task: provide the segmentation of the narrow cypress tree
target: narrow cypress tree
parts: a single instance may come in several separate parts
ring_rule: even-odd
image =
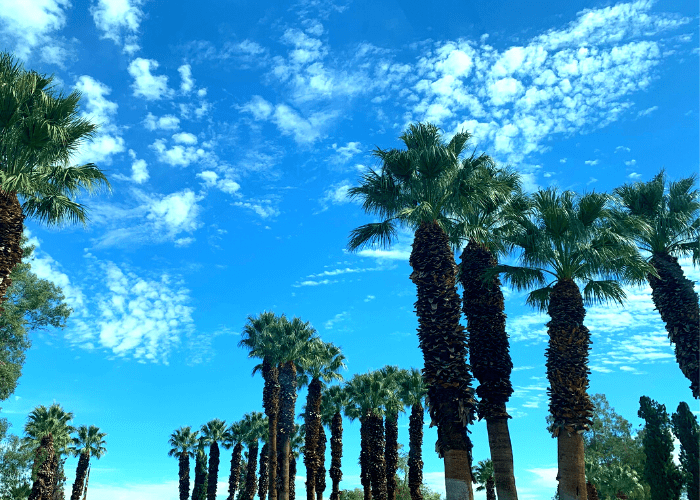
[[[697,419],[692,413],[687,403],[680,402],[676,412],[672,416],[672,428],[673,432],[680,442],[680,460],[684,475],[684,481],[689,500],[700,498],[700,428]]]
[[[207,466],[207,456],[202,446],[202,447],[197,450],[195,470],[195,477],[192,495],[192,500],[206,500],[207,490],[207,481],[208,477]]]
[[[682,487],[682,474],[672,461],[673,441],[670,428],[670,421],[664,405],[653,400],[643,395],[640,399],[640,409],[637,416],[645,420],[644,435],[642,440],[646,459],[644,471],[645,479],[650,486],[652,500],[679,500]]]

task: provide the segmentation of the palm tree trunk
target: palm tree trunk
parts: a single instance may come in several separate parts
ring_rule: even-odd
[[[486,485],[486,500],[497,500],[496,490],[496,486],[493,477],[489,477],[487,480]]]
[[[216,500],[216,492],[217,488],[218,474],[220,451],[217,442],[213,442],[210,446],[209,465],[207,480],[207,500]]]
[[[340,495],[339,484],[342,478],[341,460],[342,456],[342,417],[340,413],[336,413],[333,417],[331,428],[331,466],[329,474],[332,480],[332,492],[329,500],[340,500]]]
[[[190,484],[189,475],[189,452],[183,452],[179,458],[179,500],[188,500],[189,496],[189,488]],[[71,496],[71,500],[79,500],[80,492],[78,492],[78,496],[76,497]],[[75,495],[76,489],[74,484],[73,492]],[[78,470],[80,470],[80,461],[78,465]],[[76,485],[77,481],[78,473],[76,473]],[[81,455],[81,461],[82,459],[82,453]]]
[[[277,442],[281,456],[279,489],[277,493],[278,500],[290,500],[290,495],[289,486],[291,477],[290,466],[290,439],[293,432],[293,428],[295,412],[295,406],[297,394],[296,389],[296,368],[292,360],[283,364],[281,369],[279,378],[280,382],[280,408],[278,424],[278,437]]]
[[[691,382],[690,388],[695,398],[700,398],[700,307],[698,303],[698,296],[693,287],[693,283],[685,277],[676,257],[658,253],[652,256],[651,263],[659,274],[659,278],[649,275],[648,280],[652,289],[652,299],[662,318],[665,323],[670,341],[674,344],[676,357],[678,364],[686,378]]]
[[[396,500],[396,490],[397,486],[396,479],[396,473],[398,469],[398,413],[387,415],[385,421],[385,434],[386,438],[385,455],[386,473],[387,495],[388,500]]]
[[[200,453],[198,449],[195,467],[195,476],[192,494],[192,500],[206,500],[207,467],[207,458],[205,453]]]
[[[323,494],[326,488],[326,476],[325,459],[327,436],[322,424],[319,428],[319,434],[317,454],[317,468],[315,476],[315,482],[316,500],[323,500]]]
[[[268,460],[269,452],[269,447],[268,443],[265,443],[261,451],[260,456],[260,465],[258,487],[258,492],[259,500],[264,500],[268,492],[269,468],[269,458]]]
[[[51,500],[54,488],[56,470],[58,461],[53,444],[53,437],[51,433],[47,433],[44,437],[41,438],[40,445],[36,450],[34,464],[34,471],[36,475],[28,500]]]
[[[473,422],[476,403],[471,385],[470,368],[466,361],[467,352],[466,335],[460,323],[460,302],[456,289],[456,266],[447,235],[436,222],[430,223],[423,222],[416,231],[410,261],[413,271],[410,277],[417,287],[417,300],[415,304],[419,325],[418,330],[419,344],[423,352],[424,362],[423,376],[428,390],[428,405],[432,421],[438,428],[438,440],[436,446],[438,455],[445,458],[446,500],[466,500],[471,490],[471,442],[467,435],[467,425]]]
[[[464,290],[463,297],[463,310],[467,319],[470,362],[473,373],[479,382],[476,392],[480,399],[478,406],[479,418],[486,418],[491,455],[494,466],[495,482],[499,500],[517,500],[512,453],[512,446],[508,429],[506,405],[513,391],[510,377],[513,367],[506,330],[506,320],[504,299],[499,278],[496,276],[486,283],[482,280],[483,273],[499,264],[495,257],[486,246],[471,239],[461,255],[461,267],[460,280]]]
[[[10,273],[15,266],[21,262],[22,252],[20,244],[23,231],[23,222],[24,218],[21,207],[16,193],[7,193],[0,190],[0,304],[6,299],[6,294],[7,290],[11,284]],[[0,314],[3,308],[0,306]]]
[[[305,418],[306,431],[305,436],[304,464],[305,463],[307,476],[306,485],[307,500],[315,500],[315,476],[318,465],[317,449],[318,445],[318,437],[320,425],[321,385],[320,380],[313,378],[308,388]]]
[[[297,470],[297,466],[296,457],[290,455],[289,462],[289,480],[288,484],[289,492],[289,500],[295,500],[295,479]]]
[[[420,402],[412,406],[409,424],[409,445],[408,468],[408,483],[411,500],[424,500],[420,488],[422,484],[423,469],[422,452],[423,431],[424,417],[424,408]]]
[[[61,460],[59,455],[56,468],[56,473],[54,477],[54,483],[53,487],[52,500],[65,500],[65,490],[64,486],[66,481],[64,465],[67,458]]]
[[[360,476],[361,484],[363,487],[363,500],[372,500],[371,485],[369,470],[369,456],[368,448],[369,448],[367,431],[368,427],[366,419],[366,415],[360,418],[361,427],[360,425],[361,448],[360,455]]]
[[[546,351],[547,374],[550,385],[550,412],[553,419],[553,435],[558,438],[558,491],[561,500],[586,500],[586,489],[583,440],[582,433],[590,427],[593,406],[587,393],[588,382],[588,355],[590,342],[590,333],[583,323],[585,311],[580,290],[573,280],[560,280],[555,285],[550,295],[548,313],[551,319],[547,324],[549,336],[549,345]]]
[[[587,500],[599,500],[596,487],[591,482],[587,482],[586,484],[587,488]]]
[[[88,467],[88,469],[85,484],[83,498],[82,500],[86,500],[87,499],[87,495],[89,479],[90,471],[91,467]]]
[[[80,500],[89,464],[89,451],[80,452],[80,456],[76,471],[76,478],[72,487],[71,500]],[[181,494],[180,496],[181,500],[187,500],[183,499]],[[182,467],[180,467],[180,472],[182,472]]]
[[[383,421],[382,417],[371,411],[367,417],[367,434],[369,474],[372,492],[372,498],[375,500],[387,500],[386,470],[385,457],[385,441]]]
[[[235,494],[238,486],[240,475],[240,466],[242,451],[242,443],[236,443],[233,450],[232,454],[230,475],[229,480],[229,494],[226,500],[235,500]]]
[[[248,463],[246,481],[246,494],[245,498],[248,500],[254,500],[256,491],[256,480],[257,458],[259,445],[257,441],[249,444]]]
[[[277,500],[276,478],[277,470],[277,427],[279,408],[280,385],[279,382],[279,371],[278,367],[270,363],[268,359],[263,359],[262,374],[265,381],[265,385],[263,391],[263,405],[265,413],[268,418],[268,469],[269,473],[268,486],[268,500]]]

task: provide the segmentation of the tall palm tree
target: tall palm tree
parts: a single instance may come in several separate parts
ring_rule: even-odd
[[[78,436],[72,439],[75,449],[74,453],[80,457],[76,472],[76,478],[72,489],[71,500],[79,500],[84,488],[90,457],[101,458],[106,453],[105,442],[106,433],[100,432],[99,428],[93,425],[89,426],[82,425],[76,431]]]
[[[224,440],[226,429],[226,425],[225,421],[218,419],[214,419],[202,426],[201,431],[204,442],[209,445],[209,463],[207,481],[207,500],[216,500],[216,495],[220,454],[218,443]]]
[[[384,404],[385,414],[385,473],[387,489],[387,500],[395,500],[397,487],[396,476],[399,458],[398,453],[399,444],[398,441],[398,414],[404,411],[404,404],[400,397],[400,382],[408,376],[408,371],[404,369],[400,369],[396,366],[388,365],[378,371],[377,375],[384,378],[384,382],[389,392]]]
[[[411,500],[424,500],[421,492],[423,463],[422,458],[422,450],[424,415],[423,403],[427,390],[420,370],[412,368],[400,382],[399,396],[404,405],[412,407],[409,422],[409,444],[408,467],[408,483]]]
[[[289,496],[289,500],[295,500],[295,482],[297,466],[297,460],[302,452],[305,441],[304,425],[293,424],[293,430],[289,439],[289,476],[288,480]]]
[[[327,471],[325,465],[325,459],[327,444],[327,435],[324,428],[323,422],[319,428],[319,435],[317,453],[318,460],[317,463],[317,467],[315,475],[315,486],[316,500],[323,500],[323,494],[326,488],[326,475]]]
[[[195,476],[192,494],[192,500],[206,500],[207,486],[207,457],[205,449],[206,443],[201,436],[198,439],[197,448],[195,454],[196,458],[195,469]]]
[[[243,432],[240,422],[233,422],[226,431],[222,445],[226,449],[233,448],[230,471],[228,495],[227,500],[235,500],[235,494],[238,487],[240,477],[242,452]]]
[[[698,303],[698,296],[693,287],[693,282],[686,278],[678,262],[678,257],[691,254],[696,265],[700,260],[700,205],[699,192],[695,187],[698,177],[694,175],[667,184],[666,175],[663,170],[650,181],[623,185],[614,191],[623,209],[627,214],[645,221],[647,225],[637,225],[631,234],[640,249],[650,254],[649,261],[657,273],[648,275],[648,281],[652,289],[652,299],[664,322],[671,342],[675,345],[676,358],[682,372],[691,383],[690,387],[695,398],[700,398],[700,309]]]
[[[512,451],[506,405],[513,391],[510,377],[513,365],[509,350],[504,299],[498,276],[492,276],[486,283],[482,278],[484,272],[498,265],[497,256],[506,254],[506,247],[500,235],[508,229],[507,217],[503,215],[509,210],[519,212],[527,209],[527,201],[520,191],[520,179],[516,172],[506,169],[497,168],[489,157],[467,158],[463,163],[464,170],[470,173],[463,187],[472,186],[462,190],[463,201],[460,213],[461,220],[458,231],[467,243],[461,255],[460,279],[463,289],[463,310],[467,319],[470,362],[474,376],[479,382],[476,392],[480,399],[477,409],[478,417],[486,419],[489,444],[495,472],[495,482],[500,500],[517,500]],[[488,197],[479,195],[488,192]]]
[[[351,251],[372,243],[387,247],[395,240],[397,226],[407,227],[415,232],[410,261],[413,271],[410,277],[417,287],[418,336],[424,359],[424,374],[428,392],[428,405],[432,419],[438,426],[437,452],[445,461],[446,500],[465,500],[471,498],[471,443],[467,434],[467,425],[473,422],[475,407],[470,370],[466,357],[466,335],[460,323],[460,302],[456,289],[456,267],[449,236],[454,234],[458,222],[454,217],[460,206],[459,190],[453,189],[453,185],[462,183],[463,171],[459,160],[470,136],[467,132],[458,133],[447,144],[436,125],[419,123],[411,126],[399,137],[407,149],[375,149],[374,154],[382,163],[382,170],[365,173],[359,186],[349,189],[350,197],[362,199],[364,211],[379,217],[382,221],[361,226],[351,232],[348,247]]]
[[[248,449],[248,464],[246,477],[245,498],[248,500],[254,500],[256,489],[256,472],[259,446],[259,442],[264,436],[267,431],[267,427],[268,423],[261,412],[252,412],[244,415],[241,424],[242,439]]]
[[[309,344],[309,352],[303,363],[297,380],[299,387],[303,387],[308,385],[307,400],[305,412],[305,435],[304,458],[307,474],[306,488],[307,494],[307,500],[316,500],[315,488],[316,480],[316,475],[320,460],[318,453],[318,442],[321,429],[321,416],[320,411],[322,396],[322,391],[326,383],[342,379],[339,370],[346,368],[345,357],[339,348],[331,343],[325,343],[319,339]]]
[[[21,261],[22,252],[20,244],[24,217],[33,217],[50,225],[59,225],[66,222],[87,222],[86,208],[74,200],[82,189],[92,192],[101,185],[110,186],[104,173],[92,163],[80,166],[70,166],[71,158],[86,140],[91,138],[97,126],[79,115],[80,92],[75,91],[67,96],[58,91],[53,83],[54,77],[27,70],[10,54],[2,52],[0,58],[0,154],[0,249],[0,303],[4,298],[10,283],[9,275],[13,267]],[[24,202],[20,206],[20,197]]]
[[[342,414],[345,407],[348,403],[348,396],[346,391],[340,386],[334,385],[323,391],[321,409],[322,423],[330,428],[331,432],[331,467],[329,473],[332,480],[332,491],[330,496],[330,500],[340,500],[340,496],[339,484],[342,477],[341,463],[342,457]]]
[[[269,457],[268,450],[268,444],[264,438],[263,441],[263,446],[260,452],[260,460],[258,482],[258,495],[260,500],[264,500],[268,493],[269,467],[268,461]]]
[[[266,311],[256,316],[249,316],[245,325],[238,345],[249,350],[249,357],[254,357],[262,359],[262,363],[255,366],[253,370],[253,375],[260,371],[264,379],[263,398],[263,408],[269,422],[267,450],[268,456],[269,481],[268,492],[269,500],[276,500],[277,496],[276,484],[277,458],[277,424],[278,420],[280,387],[279,382],[279,367],[271,362],[279,342],[273,334],[279,330],[273,331],[269,328],[279,320],[274,313]],[[260,334],[265,331],[270,335],[264,336]]]
[[[35,466],[34,471],[35,479],[29,495],[29,500],[52,500],[54,494],[56,481],[55,477],[58,466],[58,459],[55,452],[53,444],[53,437],[51,432],[46,432],[40,439],[40,443],[35,452]]]
[[[194,457],[196,448],[198,444],[198,431],[192,432],[190,425],[185,427],[181,427],[174,431],[170,436],[169,443],[172,447],[168,452],[168,456],[173,456],[179,459],[179,500],[187,500],[189,496],[190,481],[189,476],[190,468],[189,461],[190,457]]]
[[[586,490],[583,438],[582,433],[590,427],[593,406],[587,392],[590,333],[584,324],[585,305],[610,301],[622,303],[625,295],[620,283],[641,283],[653,268],[643,261],[632,241],[608,228],[616,223],[609,210],[610,196],[594,193],[578,195],[570,191],[560,192],[552,188],[534,193],[531,213],[512,214],[514,225],[506,240],[519,254],[520,267],[499,265],[486,271],[484,275],[487,279],[500,272],[519,290],[535,289],[529,292],[527,303],[549,314],[551,320],[547,323],[549,338],[546,366],[549,383],[550,413],[553,419],[553,435],[558,438],[559,495],[562,500],[585,498]]]

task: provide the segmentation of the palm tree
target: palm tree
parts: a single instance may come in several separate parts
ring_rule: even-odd
[[[346,368],[345,359],[339,348],[331,343],[324,343],[319,339],[309,344],[309,353],[300,367],[301,369],[297,381],[300,388],[308,385],[307,400],[305,414],[305,437],[304,458],[307,474],[306,488],[307,494],[307,500],[316,500],[315,488],[316,480],[316,473],[319,466],[318,447],[319,434],[321,430],[321,417],[320,410],[322,397],[321,396],[325,384],[337,380],[342,380],[342,376],[338,373],[340,369]]]
[[[477,484],[479,485],[476,489],[476,491],[482,491],[486,490],[486,500],[496,500],[496,490],[494,480],[494,465],[491,459],[480,460],[474,469],[474,477]]]
[[[295,482],[297,466],[297,460],[302,452],[305,441],[305,437],[304,426],[294,424],[292,432],[289,441],[289,476],[288,480],[289,496],[289,500],[295,500]],[[282,477],[281,475],[277,477]]]
[[[223,441],[225,436],[226,426],[225,421],[218,419],[214,419],[202,426],[201,431],[204,443],[210,445],[209,454],[209,463],[207,485],[207,500],[216,500],[216,495],[220,454],[218,443]]]
[[[87,222],[86,208],[74,200],[82,188],[91,193],[102,184],[110,187],[104,173],[92,163],[80,166],[70,166],[71,158],[85,141],[91,138],[97,126],[79,115],[80,92],[75,91],[66,96],[57,91],[53,83],[54,77],[27,70],[9,53],[0,53],[0,100],[3,104],[0,114],[0,155],[2,166],[0,170],[0,249],[0,303],[4,298],[10,283],[9,274],[14,266],[21,261],[22,252],[20,244],[24,217],[33,217],[50,225],[59,225],[65,222]],[[20,206],[19,197],[25,202]]]
[[[268,423],[261,412],[252,412],[244,415],[241,424],[242,439],[248,448],[248,463],[246,479],[245,498],[248,500],[254,500],[256,489],[256,474],[259,445],[259,441],[263,438],[267,430]]]
[[[422,458],[422,450],[424,415],[423,401],[426,395],[427,391],[420,369],[412,368],[406,377],[400,381],[399,395],[404,405],[412,407],[409,422],[409,443],[408,466],[408,483],[411,500],[424,500],[421,492],[423,463]]]
[[[54,450],[52,433],[47,431],[40,439],[40,444],[37,448],[35,454],[35,465],[34,472],[36,477],[29,495],[29,500],[52,500],[54,494],[56,481],[55,477],[58,466],[58,459]]]
[[[189,462],[190,457],[194,457],[196,448],[198,443],[198,431],[192,432],[191,426],[181,427],[174,431],[170,436],[169,443],[172,447],[167,456],[173,456],[179,459],[179,500],[187,500],[189,496],[190,481],[189,476],[190,467]]]
[[[382,161],[381,172],[371,171],[364,175],[360,186],[349,189],[350,197],[362,199],[364,211],[381,217],[381,222],[366,224],[351,231],[348,247],[351,251],[371,243],[386,247],[394,241],[398,225],[410,228],[415,234],[410,260],[413,271],[410,277],[417,287],[418,336],[424,359],[424,376],[428,391],[428,405],[432,419],[438,426],[437,453],[445,462],[446,500],[465,500],[471,498],[471,443],[467,434],[467,425],[473,422],[475,407],[470,370],[466,357],[466,335],[460,323],[460,302],[456,289],[456,266],[448,235],[454,235],[457,222],[452,216],[460,211],[460,192],[451,186],[462,183],[463,171],[459,160],[470,136],[467,132],[458,133],[446,144],[437,126],[421,123],[410,127],[400,137],[407,149],[374,150],[374,155]]]
[[[663,170],[650,181],[623,185],[614,191],[625,213],[641,220],[647,225],[629,226],[634,229],[631,234],[640,249],[650,254],[649,261],[657,273],[650,273],[647,278],[652,290],[652,299],[664,322],[671,342],[675,345],[676,358],[682,372],[691,383],[690,387],[695,398],[700,398],[700,309],[698,303],[698,296],[693,287],[693,282],[686,278],[678,262],[678,258],[685,255],[692,255],[694,264],[700,263],[700,206],[699,191],[694,188],[698,177],[694,175],[667,184],[665,172]]]
[[[458,232],[468,243],[461,254],[460,279],[463,289],[463,310],[467,319],[470,362],[474,376],[479,382],[476,392],[480,399],[477,409],[478,417],[486,419],[489,442],[495,473],[495,482],[500,500],[517,500],[512,451],[506,405],[513,391],[510,376],[513,366],[509,350],[504,299],[498,276],[493,276],[486,283],[482,278],[484,272],[498,265],[497,256],[506,254],[506,247],[500,234],[509,227],[504,213],[509,210],[521,212],[527,208],[527,203],[520,190],[520,182],[518,174],[510,170],[497,168],[489,158],[483,156],[476,159],[471,158],[463,161],[463,168],[471,174],[462,187],[471,186],[468,190],[462,189],[463,202],[460,214],[461,221]],[[488,192],[488,197],[479,195]]]
[[[385,414],[385,437],[386,441],[385,448],[385,473],[387,488],[387,500],[395,500],[397,487],[396,478],[399,458],[398,453],[399,444],[398,441],[398,419],[399,413],[404,411],[404,404],[400,397],[400,382],[408,376],[408,371],[404,369],[400,370],[397,366],[391,366],[387,365],[379,371],[378,376],[382,376],[389,392],[384,404]]]
[[[201,436],[198,439],[196,454],[195,477],[192,495],[192,500],[205,500],[207,491],[207,458],[205,450],[206,443]]]
[[[229,480],[229,494],[226,500],[234,500],[240,477],[243,434],[243,430],[240,422],[235,422],[228,427],[222,445],[226,449],[233,447]]]
[[[82,425],[77,430],[77,437],[73,438],[73,444],[75,448],[75,454],[80,457],[76,472],[76,478],[72,489],[71,500],[79,500],[84,488],[90,457],[93,456],[97,459],[102,457],[106,451],[104,438],[108,434],[100,432],[99,428],[93,425],[89,426]]]
[[[340,500],[339,496],[340,492],[339,488],[339,484],[342,477],[341,463],[342,455],[342,413],[345,407],[348,403],[348,396],[346,391],[340,386],[332,386],[323,392],[322,398],[321,411],[322,423],[330,428],[331,432],[331,467],[329,473],[332,480],[332,491],[330,496],[330,500]]]
[[[549,345],[546,351],[550,401],[553,435],[558,438],[559,495],[562,500],[585,498],[586,489],[583,440],[582,433],[590,427],[593,406],[587,392],[590,333],[583,323],[586,305],[610,301],[622,303],[625,295],[620,283],[641,283],[652,268],[643,261],[632,241],[608,228],[616,222],[610,218],[609,196],[596,193],[577,195],[570,191],[560,192],[553,188],[535,193],[531,213],[512,214],[513,227],[506,239],[513,249],[519,249],[521,267],[500,265],[485,271],[486,280],[500,272],[520,291],[537,287],[528,294],[527,303],[547,312],[552,320],[548,323]],[[579,287],[579,282],[583,287],[583,295]]]
[[[327,445],[327,435],[323,426],[323,421],[319,429],[319,435],[317,453],[317,468],[315,474],[315,486],[316,500],[323,500],[323,493],[326,487],[326,476],[325,457]]]
[[[242,332],[239,347],[244,347],[249,350],[249,357],[256,357],[262,359],[262,363],[255,366],[253,370],[253,375],[260,370],[264,380],[263,397],[263,408],[269,422],[267,450],[268,457],[269,481],[268,490],[269,500],[276,500],[277,496],[276,483],[277,459],[277,424],[278,420],[280,387],[279,382],[279,367],[271,362],[279,340],[273,334],[269,328],[279,320],[274,313],[265,311],[257,316],[249,316]],[[272,335],[264,336],[260,334],[265,331]]]
[[[268,444],[264,438],[263,441],[263,446],[260,452],[260,464],[259,468],[258,491],[259,500],[264,500],[268,493],[269,467],[268,461],[269,459]]]

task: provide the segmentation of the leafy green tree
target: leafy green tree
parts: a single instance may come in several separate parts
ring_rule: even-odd
[[[23,500],[27,498],[31,490],[32,485],[31,480],[32,463],[34,456],[34,452],[30,449],[22,445],[22,441],[18,436],[6,433],[9,426],[6,419],[0,419],[0,498],[10,500]]]
[[[73,454],[79,456],[79,460],[76,472],[76,477],[72,489],[71,500],[80,500],[83,491],[87,489],[86,480],[89,464],[90,457],[100,458],[106,453],[105,442],[106,433],[100,432],[99,428],[93,425],[89,426],[83,425],[76,429],[77,436],[73,438]]]
[[[209,461],[207,491],[207,500],[216,500],[216,494],[220,453],[218,444],[224,440],[226,428],[225,421],[218,419],[214,419],[202,426],[201,431],[204,442],[209,445]]]
[[[192,432],[190,425],[185,427],[180,427],[170,435],[169,444],[173,447],[169,450],[168,455],[178,458],[179,464],[179,500],[187,500],[189,496],[190,480],[190,464],[189,459],[196,456],[196,448],[198,444],[198,431]]]
[[[80,93],[75,91],[66,96],[53,85],[54,77],[27,70],[11,54],[3,52],[0,56],[0,157],[2,161],[0,168],[0,249],[0,303],[11,283],[9,274],[22,257],[21,242],[24,217],[31,217],[50,225],[59,225],[66,222],[87,222],[86,207],[76,202],[76,196],[84,189],[91,193],[102,185],[110,186],[104,173],[92,163],[80,166],[70,166],[71,158],[86,140],[90,140],[98,126],[79,116]],[[25,200],[21,206],[19,198]]]
[[[650,486],[651,500],[679,500],[682,488],[682,475],[672,460],[673,442],[669,418],[664,405],[657,402],[643,395],[640,399],[640,409],[637,415],[645,421],[644,434],[642,441],[646,458],[644,472],[644,477]]]
[[[678,406],[677,411],[671,416],[672,429],[674,434],[680,442],[680,460],[684,476],[684,481],[687,494],[689,499],[700,498],[700,428],[696,416],[691,412],[687,403],[681,402]]]
[[[465,500],[471,497],[471,443],[467,434],[467,425],[473,422],[476,403],[471,385],[472,379],[467,361],[466,335],[460,323],[460,302],[456,287],[456,266],[450,240],[458,221],[454,218],[461,204],[460,190],[453,187],[462,184],[464,172],[460,160],[470,136],[467,132],[458,133],[447,143],[437,127],[431,124],[413,124],[399,137],[407,149],[377,149],[372,153],[383,163],[380,172],[372,170],[363,175],[360,185],[349,190],[350,197],[361,199],[364,212],[380,217],[380,221],[363,225],[351,231],[348,249],[355,250],[366,245],[376,244],[386,248],[395,240],[398,225],[414,231],[414,240],[410,260],[413,271],[409,278],[416,284],[419,345],[423,353],[425,367],[423,372],[428,391],[428,405],[432,419],[438,426],[437,452],[445,461],[447,500]]]
[[[412,496],[409,490],[409,456],[404,452],[399,451],[397,481],[396,500],[412,500]],[[441,495],[437,492],[436,492],[426,485],[422,484],[420,486],[420,495],[427,500],[441,500]],[[358,489],[357,492],[362,491]]]
[[[587,390],[588,386],[590,333],[584,324],[587,305],[611,301],[622,303],[625,297],[621,283],[639,284],[645,281],[647,273],[654,271],[640,256],[633,241],[610,229],[615,220],[610,210],[610,196],[592,192],[583,195],[551,188],[534,193],[531,210],[519,214],[511,213],[512,226],[504,239],[517,252],[520,266],[499,265],[486,271],[484,276],[488,278],[501,272],[518,290],[530,290],[527,300],[528,304],[548,313],[550,320],[547,324],[549,337],[546,366],[549,383],[550,413],[553,418],[553,435],[557,438],[559,491],[562,500],[579,499],[586,491],[584,450],[582,433],[590,427],[592,406]]]
[[[686,278],[678,262],[678,257],[692,255],[694,263],[700,262],[700,192],[695,188],[698,176],[694,175],[667,184],[667,176],[663,170],[650,181],[624,185],[614,190],[624,211],[633,217],[641,219],[647,224],[627,225],[639,248],[650,254],[649,261],[656,271],[647,275],[652,291],[652,299],[665,324],[670,341],[674,344],[677,361],[682,372],[690,382],[690,387],[694,397],[700,399],[700,309],[692,281]]]

